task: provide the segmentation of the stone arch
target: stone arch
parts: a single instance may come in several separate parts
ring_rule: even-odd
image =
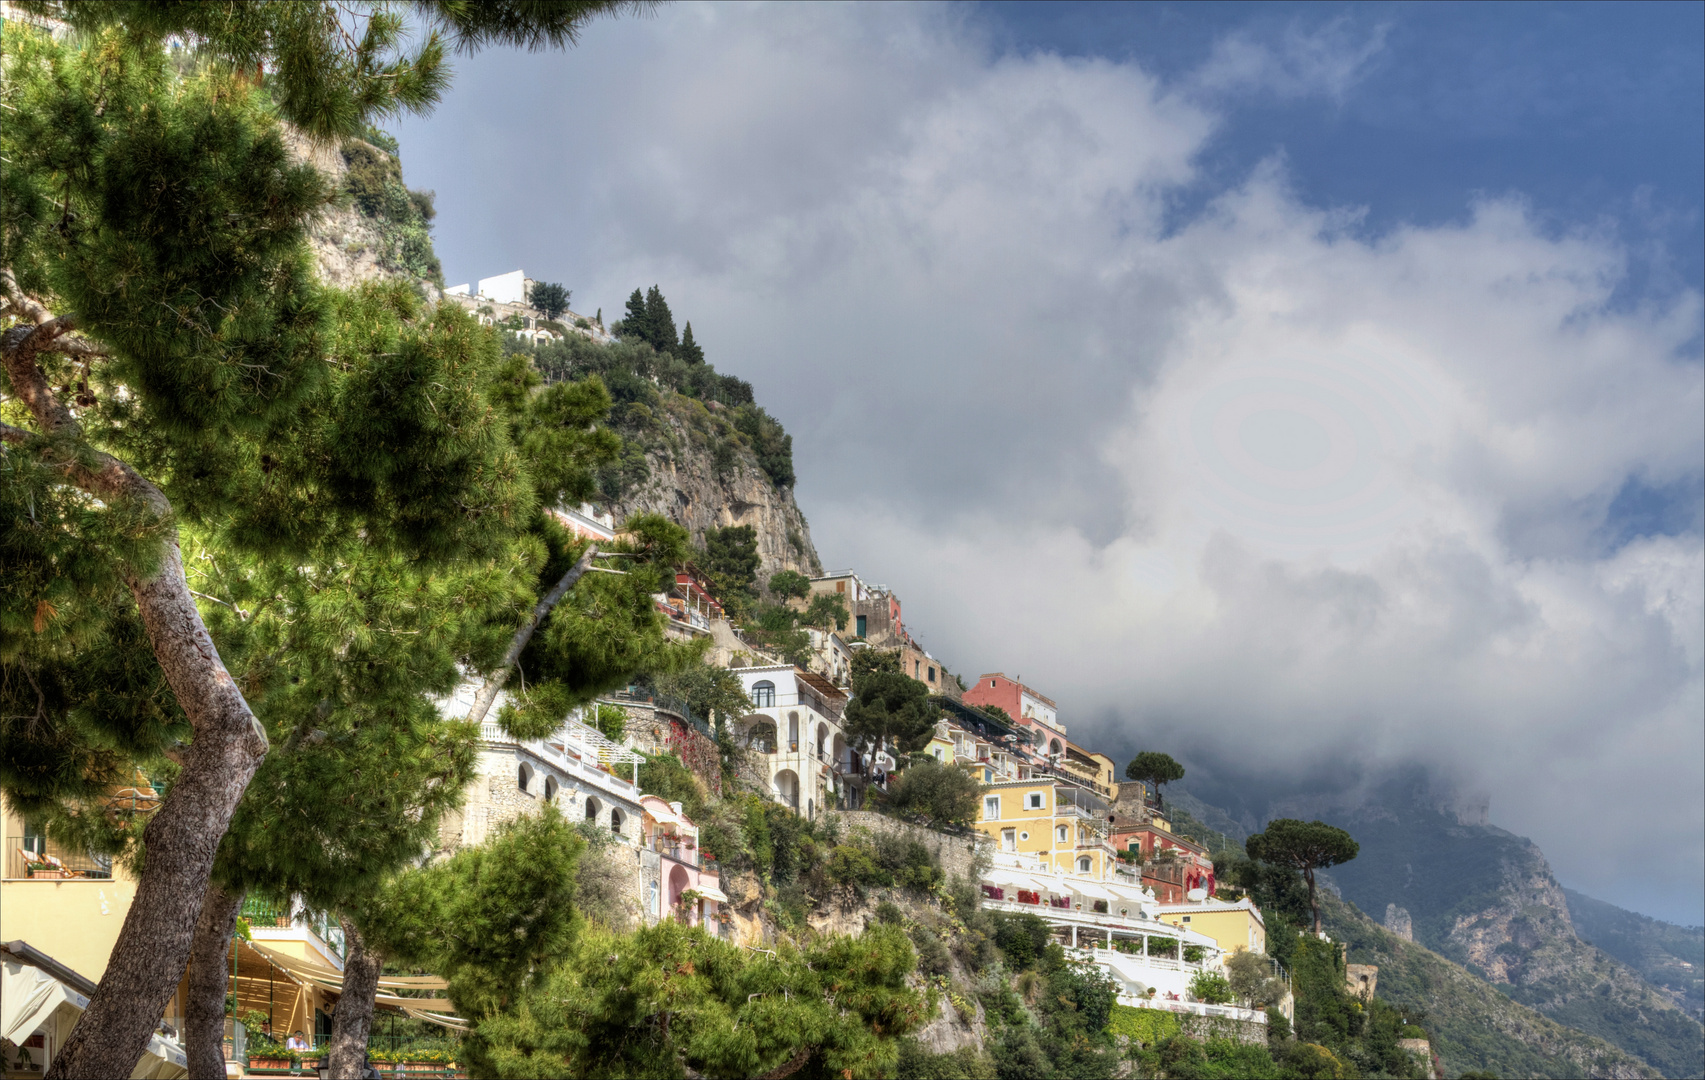
[[[779,802],[798,811],[800,803],[800,783],[797,775],[792,769],[782,769],[775,774],[771,781],[772,792]]]
[[[689,886],[689,876],[687,871],[683,866],[676,864],[671,867],[668,883],[668,896],[669,906],[672,910],[679,905],[681,895]]]
[[[517,777],[517,785],[519,790],[524,793],[530,793],[530,786],[534,776],[534,770],[528,763],[522,762],[518,764]]]
[[[599,820],[602,810],[602,805],[600,800],[595,797],[589,796],[586,801],[585,808],[585,820],[590,823],[597,824]]]
[[[820,759],[826,757],[829,749],[829,728],[827,723],[819,722],[815,738],[815,748]]]
[[[611,808],[610,825],[612,833],[618,836],[622,836],[626,817],[619,808]]]
[[[773,719],[763,714],[750,714],[737,722],[746,746],[764,753],[774,753],[777,747],[776,736],[776,726]]]
[[[544,787],[544,800],[548,803],[554,803],[559,790],[559,786],[558,782],[554,776],[547,776]]]
[[[1062,744],[1060,740],[1054,738],[1050,745],[1050,753],[1054,755],[1058,755],[1062,753]]]

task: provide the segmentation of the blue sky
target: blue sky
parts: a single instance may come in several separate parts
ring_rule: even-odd
[[[1207,154],[1197,200],[1248,170],[1265,155],[1283,154],[1298,192],[1311,203],[1365,206],[1367,229],[1463,219],[1468,200],[1478,194],[1516,194],[1528,200],[1553,228],[1610,227],[1638,251],[1628,293],[1705,284],[1705,4],[1635,3],[1153,4],[996,2],[979,5],[979,15],[1002,46],[1021,53],[1041,51],[1135,61],[1166,78],[1184,78],[1207,62],[1230,35],[1281,42],[1291,35],[1335,37],[1345,48],[1374,47],[1338,95],[1269,92],[1239,97]]]
[[[436,245],[452,284],[515,270],[569,286],[576,311],[614,316],[633,288],[658,284],[719,370],[742,376],[793,436],[798,498],[824,562],[894,586],[915,632],[952,671],[1016,671],[1059,702],[1075,738],[1118,755],[1158,745],[1216,775],[1305,775],[1329,758],[1347,774],[1422,763],[1448,782],[1492,793],[1492,821],[1537,840],[1566,884],[1675,921],[1697,923],[1705,906],[1705,297],[1701,279],[1701,6],[680,4],[647,17],[596,23],[571,54],[486,53],[458,60],[456,84],[432,117],[398,124],[407,183],[437,191]]]

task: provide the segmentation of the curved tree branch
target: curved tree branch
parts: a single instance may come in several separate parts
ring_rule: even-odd
[[[580,558],[536,605],[524,623],[516,632],[499,666],[480,689],[467,718],[471,722],[480,724],[503,688],[520,655],[543,619],[561,600],[568,590],[589,569],[598,552],[596,544],[590,544]]]

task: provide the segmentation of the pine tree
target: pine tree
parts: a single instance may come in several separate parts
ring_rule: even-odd
[[[674,353],[679,347],[676,329],[670,309],[658,286],[654,284],[646,294],[645,300],[648,340],[659,353]]]
[[[895,1075],[900,1040],[921,1025],[929,1011],[923,995],[905,984],[917,961],[913,946],[899,926],[876,925],[856,937],[839,937],[802,949],[784,943],[756,955],[669,919],[624,936],[587,927],[568,949],[539,965],[519,993],[496,1008],[477,1008],[495,1000],[488,993],[464,1002],[451,987],[460,1014],[478,1017],[465,1044],[471,1073],[495,1076],[680,1076],[683,1070],[710,1076],[823,1076],[878,1077]]]
[[[902,751],[920,750],[927,744],[939,711],[929,703],[927,687],[901,672],[899,653],[866,649],[854,655],[852,677],[853,696],[844,709],[844,722],[848,735],[873,750],[890,744]]]
[[[697,365],[704,363],[705,358],[703,350],[695,341],[690,321],[685,324],[677,354],[685,363]]]
[[[627,300],[625,313],[620,325],[620,335],[624,341],[654,343],[651,318],[645,297],[640,289],[636,288]]]
[[[365,1046],[377,983],[364,976],[381,952],[368,944],[359,905],[385,875],[418,857],[439,820],[470,782],[482,712],[460,722],[438,723],[431,696],[449,693],[463,671],[487,673],[492,694],[541,621],[547,632],[528,669],[534,674],[522,708],[499,715],[504,723],[524,718],[532,735],[555,730],[568,708],[651,670],[666,670],[693,659],[693,650],[667,645],[650,598],[685,547],[684,530],[648,518],[629,521],[630,538],[609,546],[629,556],[621,575],[582,577],[594,551],[540,513],[498,560],[452,565],[423,576],[393,565],[375,566],[361,550],[344,551],[338,564],[349,577],[364,571],[333,618],[388,630],[328,654],[319,642],[345,642],[344,635],[319,634],[313,605],[281,604],[274,611],[300,640],[282,649],[269,636],[261,651],[288,657],[258,712],[266,718],[273,703],[296,702],[268,724],[283,747],[263,765],[226,835],[208,905],[234,914],[247,890],[301,899],[320,910],[341,911],[355,952],[334,1018],[334,1043],[345,1049]],[[468,352],[478,357],[486,396],[514,444],[536,465],[529,473],[537,506],[579,501],[590,494],[595,469],[614,460],[620,444],[604,425],[612,401],[597,379],[544,387],[523,354],[502,357],[493,334],[477,330]],[[230,921],[204,918],[193,956],[219,959],[192,968],[189,999],[199,1023],[188,1024],[192,1056],[218,1053]],[[604,653],[596,665],[550,647],[561,624],[600,635]],[[536,599],[553,595],[566,600],[540,612]],[[580,603],[596,603],[594,619],[585,618]],[[460,316],[445,309],[439,326]]]
[[[557,320],[564,313],[568,311],[572,293],[560,283],[537,282],[528,292],[528,301],[547,320]]]
[[[122,814],[94,813],[111,779],[136,763],[171,781],[162,806],[146,821],[146,856],[136,895],[100,986],[48,1075],[123,1075],[131,1071],[187,961],[220,836],[270,744],[244,683],[230,674],[186,579],[184,554],[219,565],[313,565],[341,542],[423,565],[493,552],[532,511],[520,457],[482,416],[481,388],[463,376],[454,335],[366,341],[313,279],[303,225],[325,198],[325,180],[289,159],[276,117],[328,140],[353,134],[372,116],[429,108],[445,86],[444,46],[568,44],[587,18],[624,5],[423,5],[430,32],[409,44],[400,14],[376,7],[351,43],[339,4],[26,5],[70,20],[81,33],[64,44],[7,20],[0,190],[0,356],[7,372],[0,563],[0,664],[0,778],[9,799],[79,838],[121,845],[137,823]],[[180,79],[165,59],[166,38],[198,39],[203,68]],[[343,332],[356,339],[341,368],[325,361]],[[241,606],[220,596],[204,608]],[[250,74],[265,67],[264,92]]]

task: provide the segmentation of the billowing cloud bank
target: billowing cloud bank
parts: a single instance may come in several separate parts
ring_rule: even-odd
[[[609,318],[633,285],[659,282],[719,365],[747,377],[794,434],[801,495],[825,559],[894,585],[924,641],[958,671],[1013,670],[1057,696],[1083,739],[1123,751],[1154,743],[1262,772],[1299,768],[1324,754],[1370,762],[1421,760],[1493,792],[1493,820],[1536,838],[1571,885],[1659,914],[1697,922],[1705,844],[1705,567],[1698,516],[1705,445],[1698,294],[1612,306],[1624,256],[1606,236],[1547,231],[1513,198],[1468,205],[1459,224],[1364,236],[1355,209],[1303,206],[1274,162],[1188,216],[1177,210],[1230,91],[1348,94],[1372,43],[1232,43],[1190,85],[1164,86],[1131,64],[993,55],[968,25],[927,9],[684,7],[647,22],[601,26],[576,57],[478,57],[434,124],[404,130],[413,181],[438,188],[446,264],[472,277],[523,265],[562,277]],[[1611,509],[1620,494],[1654,491],[1682,509],[1680,528],[1631,540]]]

